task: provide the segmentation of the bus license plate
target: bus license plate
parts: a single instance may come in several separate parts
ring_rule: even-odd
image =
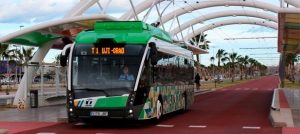
[[[92,111],[91,113],[90,111],[90,116],[108,116],[108,112],[106,111]]]

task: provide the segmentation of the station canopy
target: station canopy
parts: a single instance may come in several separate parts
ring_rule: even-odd
[[[279,13],[279,28],[278,33],[279,31],[278,42],[278,52],[282,52],[284,51],[287,53],[300,53],[300,13]]]
[[[73,38],[80,32],[83,30],[90,29],[92,29],[95,22],[95,20],[91,21],[92,20],[88,21],[84,21],[71,23],[58,25],[35,31],[28,33],[22,35],[11,39],[12,40],[7,41],[8,43],[17,44],[25,44],[29,46],[33,46],[38,47],[43,44],[51,40],[60,38],[64,37],[68,37]],[[52,48],[61,49],[65,46],[59,41],[57,41]]]

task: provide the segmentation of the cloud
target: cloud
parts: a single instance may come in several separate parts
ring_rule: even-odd
[[[77,3],[78,3],[78,0],[75,1],[73,0],[25,0],[15,0],[11,1],[4,1],[0,6],[0,23],[17,23],[21,22],[25,23],[34,22],[39,22],[51,19],[62,16],[73,6]]]

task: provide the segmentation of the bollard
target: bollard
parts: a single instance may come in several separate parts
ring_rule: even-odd
[[[31,108],[38,108],[38,90],[31,90],[30,93],[30,104]]]

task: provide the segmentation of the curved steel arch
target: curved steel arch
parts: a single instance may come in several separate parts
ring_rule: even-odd
[[[170,33],[173,35],[175,35],[184,30],[188,28],[193,25],[197,24],[197,23],[212,19],[217,18],[229,16],[248,16],[253,17],[260,18],[275,22],[278,22],[278,20],[277,16],[265,13],[258,13],[254,11],[234,10],[230,10],[232,11],[228,11],[224,12],[225,11],[216,12],[204,15],[202,16],[204,17],[199,17],[188,21],[181,25],[176,28],[173,29]]]
[[[194,7],[186,6],[185,9],[189,9],[190,12],[194,9],[198,9],[210,7],[219,6],[226,6],[224,5],[233,6],[245,6],[263,9],[272,11],[277,13],[281,8],[271,4],[255,0],[251,1],[221,1],[207,2],[209,1],[204,2],[200,2]],[[90,7],[96,3],[101,0],[82,0],[69,11],[64,17],[68,17],[80,15]],[[167,0],[145,0],[139,4],[135,6],[136,13],[138,14],[146,10],[155,4],[158,4]],[[120,17],[120,20],[129,20],[133,18],[134,18],[134,14],[133,10],[129,10]],[[169,14],[163,16],[169,16],[169,18],[164,17],[163,20],[170,20],[170,16],[173,19],[174,15]],[[285,0],[295,6],[296,5],[291,3],[296,3],[295,0]],[[300,12],[295,8],[293,9],[289,9],[293,12]],[[184,12],[180,12],[176,14],[177,16],[180,15],[184,14]],[[184,11],[185,10],[179,9],[175,11],[177,12],[180,10]],[[167,21],[162,21],[165,22]]]
[[[198,29],[193,32],[195,33],[188,33],[184,38],[184,40],[189,40],[195,36],[193,35],[197,35],[201,33],[214,28],[223,26],[227,25],[240,24],[248,24],[259,25],[272,28],[274,29],[278,29],[278,27],[277,23],[271,22],[265,22],[264,20],[260,19],[230,19],[232,20],[227,20],[214,23],[207,25]]]
[[[160,3],[164,1],[167,1],[165,0],[146,0],[142,2],[136,6],[135,5],[135,10],[137,14],[138,14],[146,10],[152,6],[152,5]],[[128,11],[120,17],[120,20],[129,20],[133,18],[134,18],[134,14],[133,10],[130,10]]]
[[[65,18],[71,17],[75,16],[82,15],[84,11],[85,11],[99,1],[100,0],[82,0],[77,4],[67,13],[66,14],[64,17]]]
[[[92,6],[100,0],[82,0],[71,9],[65,16],[66,17],[75,16],[80,15],[90,7]],[[135,6],[135,10],[137,14],[138,14],[146,10],[152,6],[152,5],[157,4],[161,2],[165,1],[167,0],[145,0],[139,4]],[[129,20],[133,18],[134,18],[134,14],[133,10],[129,10],[120,17],[120,20]]]
[[[285,2],[296,7],[300,7],[300,3],[299,0],[285,0]]]
[[[250,7],[257,8],[274,12],[275,13],[277,13],[280,9],[281,8],[272,4],[255,0],[251,1],[241,1],[237,0],[239,1],[218,1],[210,2],[206,1],[193,4],[193,7],[189,5],[186,6],[182,8],[176,10],[167,14],[162,17],[162,22],[159,24],[163,24],[174,18],[175,16],[179,16],[193,11],[205,8],[221,6],[245,6]],[[156,21],[159,22],[159,20]]]

